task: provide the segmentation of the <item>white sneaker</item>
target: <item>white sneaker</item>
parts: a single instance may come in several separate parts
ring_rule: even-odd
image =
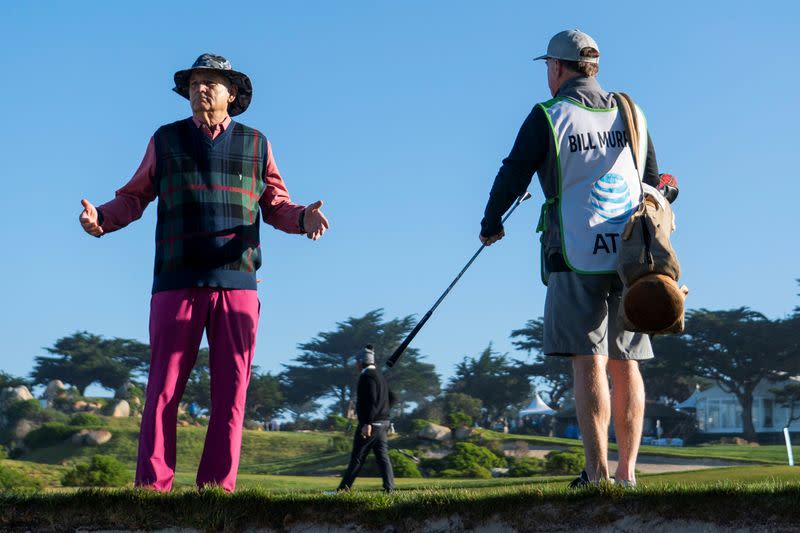
[[[637,488],[637,484],[635,480],[623,480],[615,479],[614,484],[623,488],[628,489],[633,489]]]

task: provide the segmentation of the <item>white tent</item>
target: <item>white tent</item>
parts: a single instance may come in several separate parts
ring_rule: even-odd
[[[682,402],[677,404],[675,408],[679,410],[692,409],[696,409],[700,393],[699,385],[697,385],[695,390],[692,395]]]
[[[519,411],[519,417],[538,415],[550,415],[555,414],[556,411],[549,407],[540,397],[538,393],[534,393],[534,396],[530,404],[525,408]]]

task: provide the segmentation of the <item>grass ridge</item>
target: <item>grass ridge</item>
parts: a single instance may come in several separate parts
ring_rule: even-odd
[[[723,481],[711,484],[656,484],[634,491],[608,486],[571,492],[562,485],[521,485],[478,490],[457,488],[401,490],[392,495],[364,491],[332,496],[309,492],[279,492],[261,489],[248,489],[231,494],[216,489],[162,494],[136,489],[109,490],[89,489],[66,493],[0,493],[0,528],[7,530],[31,529],[53,531],[81,528],[106,528],[148,530],[170,527],[188,527],[211,531],[268,528],[280,530],[304,522],[339,525],[350,524],[370,528],[394,525],[402,530],[422,526],[426,520],[458,515],[465,525],[477,525],[497,516],[515,528],[527,529],[526,525],[570,527],[601,526],[626,516],[641,515],[666,519],[694,520],[738,527],[767,526],[800,527],[800,481],[789,482],[774,480],[755,483]]]

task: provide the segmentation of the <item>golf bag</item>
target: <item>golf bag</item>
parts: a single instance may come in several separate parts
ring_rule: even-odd
[[[632,215],[623,232],[619,250],[617,270],[624,286],[619,318],[626,330],[652,334],[681,333],[684,328],[684,303],[688,290],[685,286],[679,287],[677,282],[680,277],[680,263],[670,241],[670,236],[675,227],[675,219],[670,203],[658,189],[643,183],[643,198],[638,210]],[[634,105],[628,96],[622,93],[616,93],[615,98],[622,114],[631,140],[638,139]],[[634,149],[634,160],[638,158],[638,149]],[[636,160],[637,169],[645,162]]]

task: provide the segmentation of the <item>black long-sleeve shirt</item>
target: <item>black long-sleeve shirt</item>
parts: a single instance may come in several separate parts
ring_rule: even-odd
[[[549,170],[553,163],[548,162],[548,158],[554,158],[551,152],[553,145],[552,132],[543,109],[537,105],[533,109],[522,125],[509,155],[504,159],[494,182],[481,224],[481,235],[488,237],[499,233],[503,228],[501,221],[502,216],[519,196],[525,192],[529,186],[534,173],[538,172],[541,185],[546,198],[553,198],[558,192],[557,173]],[[595,78],[578,77],[568,81],[559,89],[558,96],[569,96],[590,107],[599,108],[614,108],[613,95],[602,90]],[[643,181],[655,187],[659,186],[659,173],[654,146],[648,131],[648,144]],[[554,247],[558,245],[552,239],[543,241],[546,247]],[[552,229],[557,231],[557,219],[549,219]]]
[[[373,366],[370,366],[363,370],[358,380],[357,391],[356,410],[359,423],[363,424],[375,422],[389,419],[390,411],[390,393],[388,385],[383,375]]]

